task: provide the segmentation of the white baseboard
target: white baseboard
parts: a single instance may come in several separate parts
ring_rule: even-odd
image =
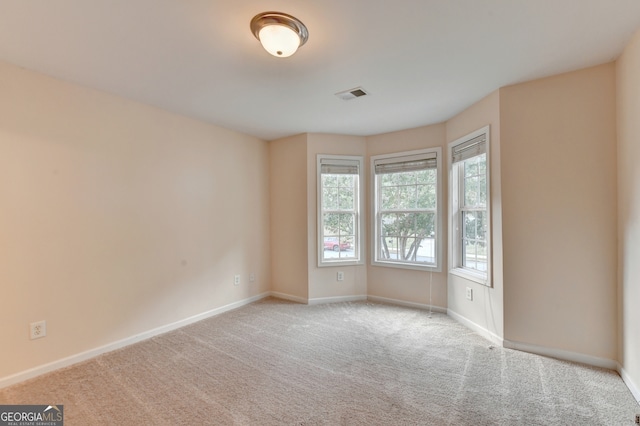
[[[491,331],[475,323],[463,316],[447,308],[447,315],[451,317],[460,323],[467,327],[476,332],[485,338],[489,340],[498,346],[504,346],[504,339]]]
[[[273,291],[269,293],[272,297],[304,304],[313,305],[341,302],[348,302],[368,300],[366,295],[347,296],[343,296],[320,298],[306,299],[301,297],[290,295],[285,293],[275,292]]]
[[[447,309],[440,307],[431,305],[405,301],[401,300],[369,295],[366,299],[375,302],[383,303],[402,306],[420,309],[425,310],[430,310],[434,312],[443,313],[447,313]]]
[[[624,382],[631,392],[638,404],[640,404],[640,387],[635,383],[633,381],[628,373],[624,369],[619,363],[618,363],[617,370],[621,377]]]
[[[309,299],[307,303],[310,305],[314,305],[331,303],[344,302],[348,302],[363,301],[367,300],[367,295],[356,295],[354,296],[341,296],[333,297],[317,298]]]
[[[616,361],[612,360],[560,349],[544,347],[535,345],[511,341],[504,339],[504,347],[521,351],[540,355],[561,360],[574,362],[612,370],[617,370],[618,364]]]
[[[308,303],[308,299],[284,293],[271,291],[269,295],[276,298],[290,301],[298,303],[306,304]]]
[[[249,304],[267,297],[271,294],[267,292],[255,296],[198,314],[194,316],[169,324],[114,342],[58,360],[17,373],[0,379],[0,389],[38,376],[53,371],[63,368],[130,345],[153,337],[191,324]]]

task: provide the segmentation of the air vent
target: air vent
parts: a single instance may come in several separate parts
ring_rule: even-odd
[[[369,95],[370,94],[361,87],[356,88],[340,92],[335,94],[337,97],[341,99],[346,101],[350,100]]]

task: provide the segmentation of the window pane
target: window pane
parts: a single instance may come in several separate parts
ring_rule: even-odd
[[[394,173],[397,177],[397,184],[402,185],[407,185],[414,184],[416,183],[416,179],[415,172],[403,172],[399,173]]]
[[[338,189],[334,187],[323,187],[323,210],[334,210],[338,208]]]
[[[323,259],[333,259],[331,260],[346,258],[355,259],[357,251],[355,235],[354,234],[356,215],[349,213],[332,213],[324,215],[324,223],[325,225],[323,243]]]
[[[487,204],[487,184],[486,175],[483,175],[478,177],[478,206],[481,207],[485,207]]]
[[[338,208],[342,210],[355,210],[355,201],[354,190],[352,186],[347,188],[339,188],[338,203]]]
[[[462,212],[463,224],[463,238],[468,239],[476,239],[476,228],[477,224],[476,215],[472,212]]]
[[[400,253],[402,257],[402,260],[411,261],[416,261],[417,249],[421,241],[421,238],[405,237],[400,242]]]
[[[397,185],[397,174],[386,174],[378,175],[378,178],[381,179],[381,185],[384,186],[390,186]]]
[[[419,213],[387,214],[381,215],[381,233],[379,253],[379,258],[396,260],[406,262],[431,263],[435,262],[435,234],[436,214],[432,212]]]
[[[422,241],[418,250],[417,256],[417,260],[421,262],[425,262],[431,264],[435,264],[436,260],[435,256],[436,246],[436,242],[435,238],[426,238],[422,240]]]
[[[334,213],[325,213],[323,216],[323,221],[324,229],[323,236],[338,236],[340,233],[340,214]]]
[[[417,209],[436,209],[436,186],[430,184],[428,185],[419,185],[417,188]]]
[[[425,169],[427,170],[423,170],[415,172],[416,173],[417,181],[418,184],[435,184],[437,179],[437,174],[436,169]]]
[[[470,207],[474,207],[477,203],[478,183],[478,176],[474,177],[464,178],[464,206]]]
[[[351,213],[341,213],[338,214],[340,221],[340,235],[354,235],[355,223],[355,214]]]
[[[486,175],[486,154],[482,154],[482,155],[476,157],[478,162],[478,174],[482,176],[482,175]]]
[[[354,236],[344,236],[340,238],[341,248],[341,249],[346,251],[353,250],[354,240]]]
[[[396,191],[396,187],[382,187],[380,195],[380,209],[384,210],[388,210],[396,208],[396,197],[397,199]]]
[[[355,239],[353,235],[348,237],[325,237],[323,245],[323,259],[354,259],[356,255],[354,243]]]
[[[338,186],[342,187],[343,188],[353,188],[354,184],[354,180],[356,175],[344,175],[340,174],[342,175],[338,175]]]
[[[463,256],[463,265],[464,267],[484,272],[488,271],[487,270],[487,262],[486,243],[481,242],[469,241],[465,241],[464,245]]]
[[[414,219],[412,214],[383,214],[381,217],[381,236],[401,237],[407,235],[407,233],[412,232],[413,228]]]
[[[465,177],[468,177],[477,176],[479,172],[478,167],[478,163],[477,158],[479,157],[474,157],[464,161],[464,173]]]
[[[398,260],[398,238],[386,237],[381,237],[380,240],[381,242],[379,250],[380,251],[379,256],[380,259],[389,259]]]
[[[477,254],[476,269],[485,272],[487,271],[487,252],[486,247],[487,249],[486,243],[482,242],[477,242]]]
[[[326,213],[323,215],[324,231],[323,235],[327,236],[331,236],[354,235],[355,223],[355,213]]]
[[[332,237],[324,237],[324,250],[340,251],[339,250],[339,238],[335,236],[330,236]]]
[[[402,186],[398,187],[398,197],[397,208],[402,210],[407,209],[411,209],[415,208],[416,204],[416,186],[412,185],[410,186]]]
[[[476,220],[476,235],[478,240],[486,240],[486,230],[487,232],[486,216],[487,216],[485,211],[475,212]]]
[[[463,266],[469,268],[476,269],[476,245],[475,241],[463,240]]]
[[[396,220],[394,224],[395,227],[394,232],[396,236],[401,237],[405,237],[410,236],[415,234],[415,219],[414,214],[410,213],[401,213],[396,215]]]
[[[435,237],[435,230],[436,223],[435,221],[436,217],[435,213],[429,212],[424,213],[414,213],[415,221],[415,228],[412,233],[421,237],[428,237],[432,238]]]
[[[322,183],[323,187],[337,187],[337,175],[326,174],[322,174]]]
[[[381,236],[391,236],[395,235],[396,224],[397,214],[382,214],[381,219],[380,228]]]

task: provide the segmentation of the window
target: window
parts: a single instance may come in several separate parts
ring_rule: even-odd
[[[489,190],[490,186],[489,161],[489,128],[488,126],[449,144],[449,151],[451,168],[450,172],[451,228],[451,272],[485,285],[490,285],[491,248],[490,243],[490,203]]]
[[[362,157],[318,155],[318,266],[329,266],[337,264],[361,264],[361,205],[360,186],[362,179]]]
[[[440,270],[440,227],[441,222],[440,209],[440,166],[441,148],[415,151],[372,157],[372,171],[374,179],[374,254],[373,263],[382,266],[390,266],[417,269],[427,269]]]

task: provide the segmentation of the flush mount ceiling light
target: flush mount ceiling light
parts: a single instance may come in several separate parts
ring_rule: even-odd
[[[251,20],[250,27],[253,34],[259,40],[266,51],[272,55],[278,57],[287,57],[293,55],[299,47],[305,44],[308,39],[308,31],[304,24],[296,18],[290,15],[279,12],[265,12],[257,15]]]

